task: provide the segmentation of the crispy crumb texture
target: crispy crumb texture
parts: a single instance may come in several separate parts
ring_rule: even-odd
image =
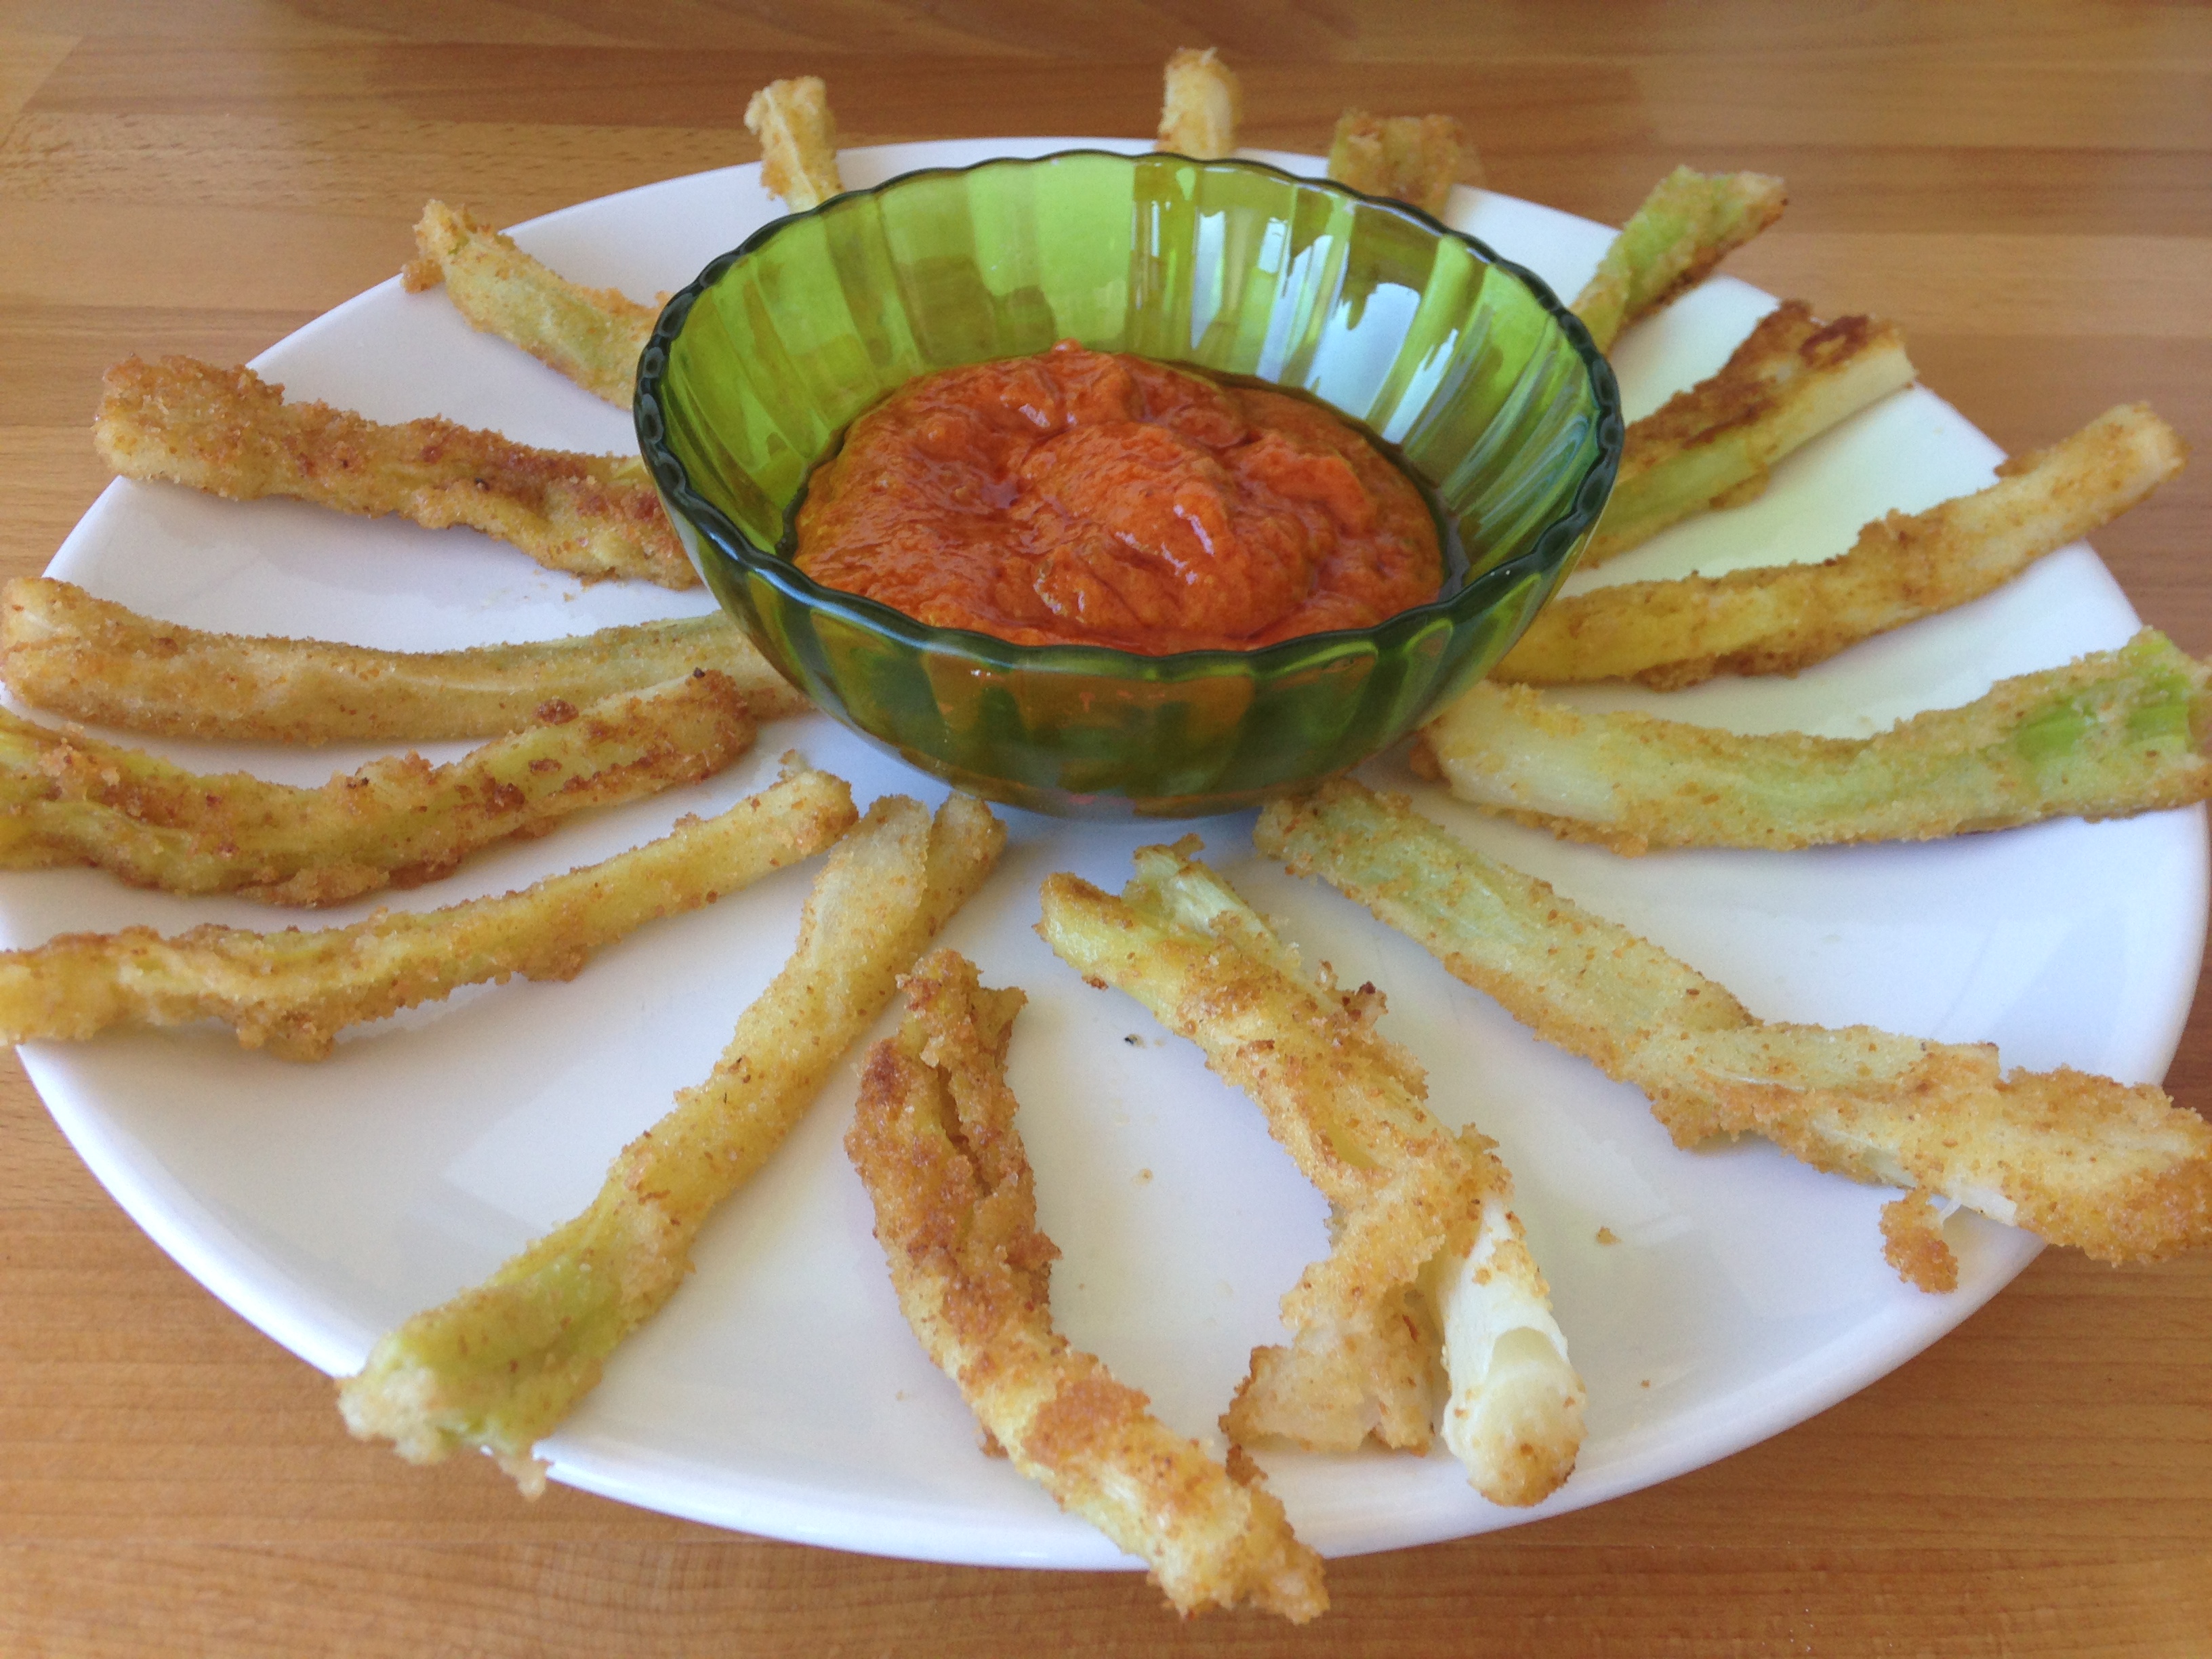
[[[726,613],[612,628],[584,635],[434,652],[405,652],[318,640],[222,634],[161,621],[51,578],[17,578],[0,590],[0,673],[13,696],[37,709],[78,720],[163,737],[307,745],[352,742],[421,742],[490,738],[553,720],[559,713],[707,671],[726,677],[756,720],[806,713],[812,705],[775,672]]]
[[[392,426],[319,402],[285,403],[282,389],[243,367],[228,368],[174,356],[151,364],[134,357],[109,370],[93,436],[101,456],[125,477],[180,483],[235,501],[281,495],[362,516],[401,515],[427,528],[470,527],[511,544],[545,567],[591,580],[624,576],[681,590],[699,583],[641,459],[539,449],[433,416]]]
[[[1326,974],[1309,975],[1296,955],[1186,844],[1140,850],[1136,879],[1116,898],[1066,874],[1046,881],[1040,933],[1086,979],[1124,990],[1205,1051],[1209,1066],[1259,1104],[1273,1134],[1333,1206],[1334,1248],[1305,1272],[1281,1304],[1288,1344],[1260,1347],[1222,1425],[1238,1441],[1284,1440],[1313,1449],[1351,1451],[1371,1437],[1387,1447],[1425,1452],[1440,1414],[1445,1439],[1478,1491],[1502,1505],[1534,1504],[1565,1483],[1580,1451],[1585,1396],[1511,1200],[1511,1179],[1490,1141],[1471,1127],[1455,1135],[1426,1109],[1426,1079],[1412,1056],[1375,1029],[1383,999],[1372,985],[1343,992]]]
[[[1934,840],[2073,816],[2094,821],[2191,805],[2212,796],[2212,765],[2199,747],[2212,730],[2212,672],[2148,629],[2118,651],[2092,653],[2064,666],[2004,679],[1971,704],[1920,713],[1869,738],[1831,738],[1790,732],[1748,735],[1626,711],[1586,711],[1535,688],[1480,682],[1424,728],[1423,748],[1455,795],[1487,811],[1633,856],[1654,848],[1722,847],[1784,850],[1856,842]]]
[[[1886,1260],[1906,1282],[1930,1293],[1945,1293],[1957,1289],[1959,1263],[1942,1235],[1942,1222],[1925,1188],[1917,1188],[1883,1206],[1880,1220]]]
[[[1703,175],[1685,166],[1677,168],[1655,187],[1609,246],[1593,276],[1571,307],[1584,322],[1600,351],[1608,350],[1621,331],[1702,281],[1724,257],[1776,221],[1787,204],[1782,179],[1753,173]]]
[[[658,319],[661,303],[642,304],[613,289],[585,288],[562,276],[465,210],[434,199],[427,204],[415,229],[418,256],[402,272],[405,289],[414,294],[442,285],[452,303],[473,328],[513,343],[584,389],[627,410],[631,404],[637,362]]]
[[[545,718],[436,767],[414,753],[378,759],[315,788],[276,784],[246,773],[196,774],[146,752],[0,714],[0,867],[22,869],[91,864],[137,885],[187,894],[235,892],[273,903],[317,908],[386,888],[416,886],[447,874],[471,854],[506,838],[541,835],[578,811],[635,799],[711,775],[751,746],[757,726],[732,684],[703,669],[636,693],[612,695],[583,708],[547,708]]]
[[[1764,492],[1771,468],[1824,431],[1913,381],[1916,374],[1895,326],[1863,316],[1848,316],[1821,325],[1802,301],[1786,301],[1758,324],[1719,372],[1677,395],[1628,428],[1615,486],[1598,528],[1580,555],[1578,568],[1593,568],[1698,513],[1741,505]]]
[[[854,820],[849,789],[836,776],[787,763],[784,778],[712,818],[684,817],[668,836],[503,896],[480,897],[430,911],[382,911],[344,927],[261,933],[209,923],[167,939],[143,926],[110,934],[64,934],[34,948],[0,953],[0,1041],[83,1040],[114,1026],[173,1027],[212,1018],[233,1027],[241,1045],[301,1061],[326,1059],[341,1030],[446,996],[459,986],[523,977],[538,980],[573,979],[596,951],[656,918],[695,910],[834,842]]]
[[[678,1093],[672,1110],[617,1155],[597,1195],[585,1210],[501,1266],[487,1281],[413,1317],[377,1341],[359,1373],[340,1384],[339,1407],[356,1437],[389,1439],[408,1461],[429,1463],[469,1446],[491,1452],[528,1495],[542,1491],[547,1469],[533,1449],[596,1384],[615,1349],[679,1290],[691,1267],[690,1247],[710,1214],[763,1165],[812,1103],[845,1052],[894,997],[896,979],[995,866],[1005,830],[979,802],[955,794],[934,817],[907,797],[882,797],[832,850],[807,900],[791,958],[738,1019],[732,1040],[705,1080]]]
[[[1425,946],[1457,978],[1490,994],[1540,1036],[1642,1090],[1678,1145],[1759,1133],[1816,1168],[1872,1183],[1923,1188],[2106,1261],[2148,1261],[2212,1243],[2212,1125],[2153,1088],[2069,1070],[2003,1073],[1991,1045],[1942,1043],[1858,1027],[1833,1029],[1760,1022],[1729,991],[1626,929],[1583,909],[1540,882],[1486,859],[1397,799],[1341,780],[1263,811],[1255,838],[1261,851],[1331,884]]]
[[[762,184],[795,212],[810,210],[843,191],[836,160],[838,143],[835,120],[822,78],[807,76],[774,82],[754,94],[745,112],[745,125],[763,147]]]
[[[1206,161],[1231,156],[1237,147],[1243,102],[1240,82],[1212,49],[1182,48],[1173,53],[1165,66],[1163,108],[1156,149]]]
[[[974,965],[951,951],[938,951],[903,982],[908,1012],[898,1034],[871,1050],[847,1150],[874,1204],[876,1229],[903,1313],[933,1362],[955,1381],[981,1423],[985,1443],[1152,1568],[1152,1577],[1182,1613],[1249,1604],[1303,1623],[1327,1607],[1321,1559],[1293,1536],[1286,1516],[1248,1455],[1222,1466],[1152,1416],[1146,1395],[1115,1381],[1096,1357],[1073,1348],[1052,1325],[1048,1272],[1058,1250],[1036,1228],[1031,1178],[1003,1067],[1021,992],[981,988]]]
[[[1364,192],[1401,200],[1437,216],[1444,213],[1455,184],[1480,185],[1481,174],[1474,152],[1458,119],[1443,115],[1377,117],[1358,109],[1347,109],[1339,118],[1328,154],[1328,177]]]
[[[1851,550],[1820,563],[1772,563],[1710,577],[1622,583],[1549,603],[1494,672],[1502,680],[1538,684],[1632,678],[1657,690],[1682,689],[1722,674],[1794,673],[1875,635],[1965,604],[2008,582],[2037,560],[2106,523],[2180,471],[2187,452],[2178,434],[2146,404],[2118,406],[2056,446],[2006,462],[1992,486],[1916,514],[1893,513],[1863,527]]]

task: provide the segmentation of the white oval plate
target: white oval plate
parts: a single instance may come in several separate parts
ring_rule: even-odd
[[[210,1029],[26,1048],[23,1060],[60,1125],[119,1203],[184,1267],[262,1331],[331,1374],[356,1370],[377,1333],[472,1282],[590,1198],[611,1156],[712,1065],[741,1009],[787,952],[810,867],[611,948],[575,982],[482,988],[354,1034],[320,1066],[287,1066]],[[1200,823],[1212,857],[1314,955],[1389,991],[1388,1027],[1430,1066],[1435,1108],[1499,1139],[1590,1397],[1588,1443],[1571,1482],[1534,1511],[1488,1506],[1445,1455],[1265,1456],[1300,1534],[1331,1554],[1434,1541],[1596,1502],[1698,1467],[1797,1422],[1881,1375],[1950,1329],[2026,1265],[2035,1241],[1970,1216],[1951,1222],[1962,1286],[1937,1297],[1903,1286],[1881,1260],[1875,1214],[1889,1194],[1818,1175],[1761,1143],[1695,1154],[1674,1150],[1633,1091],[1547,1047],[1338,896],[1254,859],[1246,817]],[[855,1088],[857,1051],[789,1144],[706,1231],[695,1276],[545,1449],[562,1482],[718,1525],[854,1550],[973,1563],[1106,1567],[1126,1559],[977,1445],[974,1422],[902,1324],[840,1140]],[[1735,989],[1762,1015],[2001,1043],[2008,1063],[2157,1079],[2179,1041],[2205,931],[2206,840],[2200,812],[2042,827],[1930,846],[1617,858],[1476,818],[1387,763],[1372,769],[1475,842],[1645,933]],[[1031,933],[1040,878],[1062,867],[1118,887],[1134,848],[1180,830],[1086,827],[1014,814],[1005,867],[948,934],[995,981],[1029,990],[1012,1058],[1063,1326],[1184,1431],[1208,1438],[1254,1346],[1277,1339],[1276,1299],[1324,1248],[1323,1207],[1243,1101],[1121,996],[1088,990]],[[424,649],[548,635],[705,608],[707,600],[613,583],[584,589],[480,537],[118,482],[87,514],[52,568],[97,592],[182,623]],[[1966,610],[1897,632],[1794,680],[1723,682],[1666,702],[1711,722],[1854,734],[2128,636],[2134,613],[2090,550],[2076,546]],[[394,279],[334,310],[258,360],[295,398],[322,398],[392,420],[435,412],[545,445],[626,451],[630,421]],[[1916,389],[1859,416],[1785,464],[1757,503],[1683,527],[1601,574],[1606,580],[1838,552],[1864,520],[1984,485],[2000,453],[1936,396]],[[644,295],[676,287],[775,211],[750,166],[654,185],[535,221],[519,240],[570,276]],[[943,792],[817,718],[782,724],[723,779],[479,858],[451,880],[390,901],[424,908],[598,858],[764,783],[787,746],[876,793]],[[17,945],[67,929],[292,922],[244,902],[179,901],[72,871],[0,881],[0,936]],[[1717,367],[1771,301],[1723,278],[1629,335],[1616,356],[1632,417]],[[1572,294],[1609,233],[1540,206],[1462,191],[1455,222]],[[1045,140],[907,145],[847,154],[845,178],[864,186],[915,167],[1065,147]],[[367,755],[153,744],[188,763],[313,782]]]

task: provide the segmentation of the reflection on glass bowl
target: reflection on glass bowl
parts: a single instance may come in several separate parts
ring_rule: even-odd
[[[1596,522],[1618,464],[1622,428],[1613,377],[1581,326],[1534,276],[1413,209],[1256,163],[1074,151],[912,173],[767,226],[672,299],[640,363],[635,410],[641,447],[685,546],[718,599],[788,678],[826,712],[917,767],[987,799],[1068,817],[1189,816],[1234,810],[1347,769],[1389,744],[1497,661],[1559,583]],[[790,562],[791,520],[810,471],[856,416],[915,376],[947,367],[1042,351],[1062,338],[1304,391],[1363,424],[1393,448],[1437,505],[1451,558],[1442,596],[1367,629],[1308,635],[1255,649],[1150,656],[1078,645],[1026,646],[923,623],[882,605],[812,582]]]

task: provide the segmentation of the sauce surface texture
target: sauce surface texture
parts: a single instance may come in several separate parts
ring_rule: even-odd
[[[1283,393],[1219,384],[1145,359],[1062,343],[1039,356],[969,366],[917,378],[854,423],[838,455],[817,471],[798,518],[798,566],[818,583],[875,599],[930,625],[975,630],[1017,643],[1101,645],[1146,654],[1261,646],[1300,635],[1369,625],[1439,594],[1443,565],[1434,523],[1419,490],[1356,428],[1318,405]]]

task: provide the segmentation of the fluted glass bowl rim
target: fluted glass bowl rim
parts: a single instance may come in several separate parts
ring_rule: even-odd
[[[1582,321],[1533,270],[1413,205],[1262,161],[1237,158],[1207,160],[1157,151],[1126,152],[1080,145],[1031,157],[991,157],[962,166],[915,168],[866,189],[840,192],[814,208],[775,218],[708,264],[665,303],[640,360],[632,408],[641,452],[661,492],[720,551],[810,611],[829,614],[915,649],[955,650],[993,667],[1170,681],[1239,672],[1263,678],[1366,642],[1383,651],[1438,618],[1455,624],[1486,612],[1496,589],[1564,562],[1594,528],[1611,492],[1625,432],[1616,378]],[[1478,258],[1517,282],[1558,325],[1581,362],[1595,400],[1595,453],[1565,507],[1522,552],[1496,566],[1460,575],[1457,587],[1364,627],[1299,635],[1265,646],[1145,654],[1103,645],[1018,643],[981,631],[931,625],[880,601],[815,582],[791,560],[758,544],[691,484],[690,470],[668,444],[659,404],[673,344],[698,298],[743,261],[799,225],[857,197],[883,197],[919,181],[1004,167],[1037,169],[1072,158],[1103,158],[1134,166],[1164,157],[1264,175],[1376,206],[1442,238],[1466,244]]]

